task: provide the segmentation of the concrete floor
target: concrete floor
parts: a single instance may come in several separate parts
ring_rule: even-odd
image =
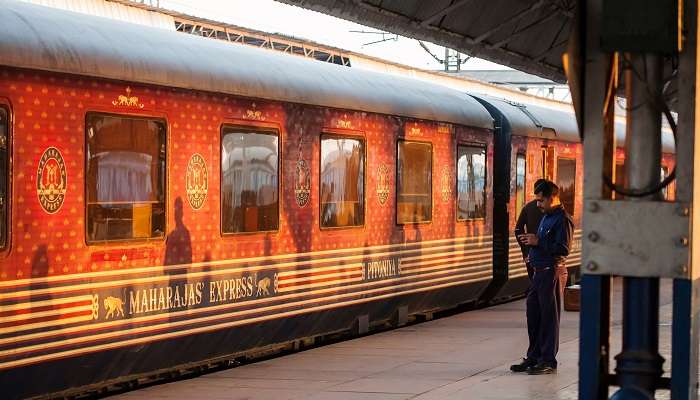
[[[449,317],[239,367],[187,380],[155,386],[113,397],[117,400],[150,399],[194,399],[263,400],[268,399],[353,400],[390,400],[411,399],[422,400],[463,399],[486,400],[535,399],[541,400],[577,399],[578,373],[578,313],[563,312],[558,375],[532,376],[508,372],[509,364],[519,360],[527,345],[525,326],[525,302],[521,300],[491,308],[463,313]],[[671,310],[670,283],[663,283],[661,303],[661,353],[666,358],[665,369],[670,369],[670,328]],[[615,285],[612,339],[613,355],[619,353],[621,332],[620,319],[620,282]],[[668,398],[668,392],[659,392],[657,398]]]

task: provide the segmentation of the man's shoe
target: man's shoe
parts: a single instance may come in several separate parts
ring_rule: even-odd
[[[515,364],[510,366],[510,370],[513,372],[525,372],[529,369],[528,368],[536,366],[536,361],[530,359],[524,358],[522,362],[518,364]]]
[[[533,366],[528,367],[526,371],[529,375],[536,375],[555,374],[557,371],[556,367],[546,364],[537,364]]]

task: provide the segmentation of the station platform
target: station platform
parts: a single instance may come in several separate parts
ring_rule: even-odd
[[[153,399],[273,400],[292,399],[329,400],[441,400],[445,399],[496,400],[534,399],[541,400],[577,399],[578,382],[579,316],[577,312],[562,312],[559,366],[557,375],[533,376],[510,373],[509,366],[521,357],[527,346],[524,299],[509,303],[413,325],[209,374],[191,379],[154,386],[111,397],[116,400]],[[667,281],[661,284],[660,351],[665,359],[664,370],[670,370],[671,312],[671,282]],[[621,279],[616,279],[613,298],[612,355],[619,353],[621,336]],[[669,392],[657,392],[657,399],[669,398]]]

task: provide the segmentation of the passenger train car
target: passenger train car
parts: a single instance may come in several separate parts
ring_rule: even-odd
[[[4,0],[0,2],[0,258],[0,385],[4,399],[69,394],[187,367],[205,365],[313,337],[347,331],[362,333],[374,324],[463,305],[481,305],[523,294],[528,282],[511,232],[520,207],[532,197],[530,186],[541,175],[561,182],[564,201],[580,227],[583,164],[573,115],[460,92],[432,84],[358,70],[192,36],[23,3]],[[580,245],[569,258],[573,273],[580,259]]]

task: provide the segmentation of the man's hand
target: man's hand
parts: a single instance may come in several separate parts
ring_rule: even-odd
[[[535,234],[529,233],[528,234],[524,234],[519,236],[519,240],[524,244],[530,246],[537,246],[538,244],[538,238]]]

